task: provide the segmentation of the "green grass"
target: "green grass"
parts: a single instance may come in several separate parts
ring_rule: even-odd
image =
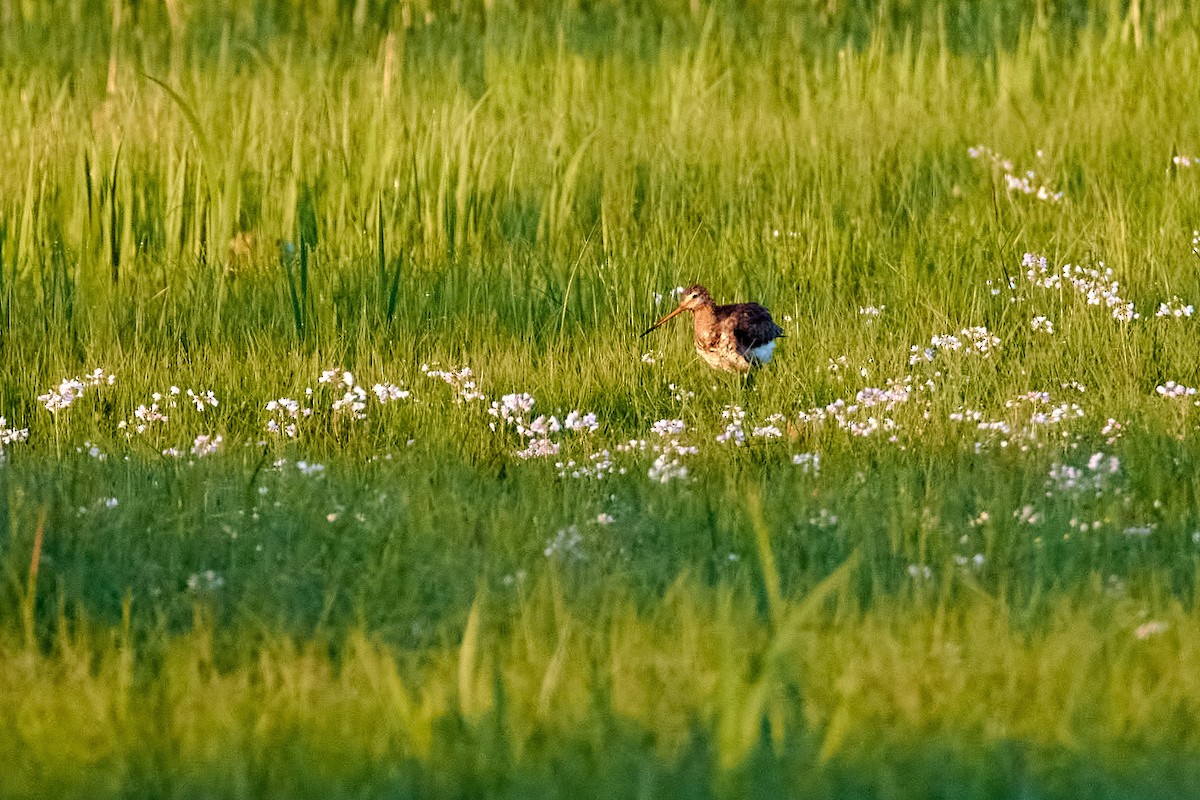
[[[1195,318],[1156,318],[1159,302],[1200,300],[1200,170],[1172,160],[1200,155],[1200,13],[1184,2],[945,3],[297,3],[0,3],[0,416],[29,437],[3,445],[0,494],[0,796],[807,797],[1176,797],[1200,794],[1200,612],[1200,435],[1195,398],[1163,398],[1158,386],[1200,383]],[[752,385],[702,366],[681,321],[643,340],[637,335],[672,302],[654,296],[699,280],[721,301],[760,300],[789,333]],[[1039,288],[1025,277],[1024,253],[1091,268],[1103,261],[1142,317],[1123,323],[1070,288]],[[596,431],[552,433],[558,454],[520,458],[530,440],[487,409],[522,391],[537,399],[530,415],[594,412]],[[117,378],[53,413],[37,397],[98,367]],[[967,151],[984,144],[1063,198],[1053,203],[1007,188],[1004,167]],[[979,326],[1000,340],[987,354],[930,340]],[[365,392],[361,417],[335,408],[343,368]],[[284,397],[312,409],[291,437],[267,429],[294,421],[268,404]],[[469,399],[431,371],[467,368],[482,399]],[[660,447],[697,448],[662,458],[687,475],[656,482]],[[370,389],[386,381],[411,393],[384,405]],[[192,409],[186,391],[212,391],[220,403]],[[737,406],[744,444],[722,443]],[[657,421],[682,420],[684,433],[659,438]],[[196,455],[200,436],[221,436],[217,453]],[[137,417],[156,401],[166,421]]]

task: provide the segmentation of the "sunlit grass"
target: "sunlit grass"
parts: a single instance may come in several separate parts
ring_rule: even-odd
[[[1194,791],[1200,687],[1194,677],[1199,539],[1195,320],[1183,310],[1199,298],[1200,126],[1194,113],[1199,18],[1183,3],[902,5],[882,11],[832,4],[777,8],[650,4],[544,8],[278,4],[0,7],[4,147],[0,149],[0,712],[0,795],[456,796],[1180,796]],[[703,280],[718,300],[764,303],[789,334],[751,384],[702,366],[682,322],[638,339],[680,285]]]

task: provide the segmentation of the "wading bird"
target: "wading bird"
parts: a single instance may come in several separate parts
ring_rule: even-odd
[[[696,351],[709,366],[723,371],[749,373],[753,367],[769,362],[772,356],[776,339],[786,334],[772,319],[767,309],[756,303],[740,303],[725,305],[715,305],[707,289],[699,284],[690,286],[683,291],[677,308],[657,321],[643,333],[643,337],[679,314],[688,311],[693,314],[694,344]]]

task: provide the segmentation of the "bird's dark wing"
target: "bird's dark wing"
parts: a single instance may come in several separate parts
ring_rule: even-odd
[[[756,303],[745,303],[717,308],[719,316],[721,311],[726,311],[725,315],[733,317],[733,331],[739,345],[743,348],[753,348],[770,342],[779,337],[784,335],[784,331],[773,321],[767,309]]]

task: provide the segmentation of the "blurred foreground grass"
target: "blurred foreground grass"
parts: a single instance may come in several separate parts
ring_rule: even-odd
[[[1197,794],[1198,506],[1194,323],[1197,274],[1200,19],[1188,3],[1130,3],[396,4],[368,3],[0,3],[0,108],[0,415],[0,720],[0,795],[172,796],[1147,797]],[[701,368],[681,327],[636,339],[676,286],[701,280],[722,300],[761,300],[790,333],[752,387]],[[553,456],[520,458],[529,441],[488,407],[525,391],[537,400],[529,416],[595,413],[595,429],[547,435]],[[1025,252],[1114,274],[1079,288],[1026,274]],[[51,412],[39,397],[97,368],[116,376]],[[658,420],[678,420],[681,434],[652,433]]]

